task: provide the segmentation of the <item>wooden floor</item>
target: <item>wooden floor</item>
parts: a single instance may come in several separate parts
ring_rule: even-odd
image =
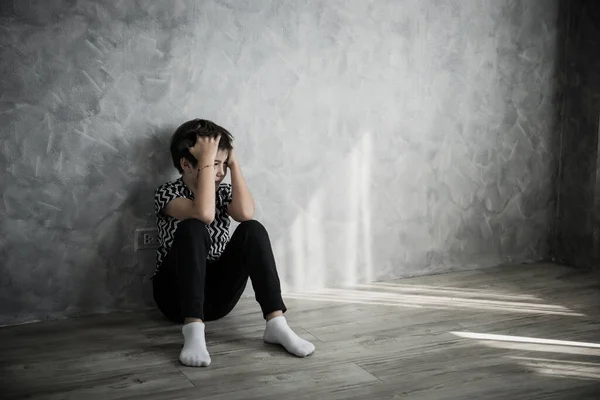
[[[314,342],[317,348],[314,356],[298,359],[261,340],[264,327],[258,308],[253,299],[244,300],[232,314],[223,320],[207,324],[207,341],[213,364],[207,368],[187,368],[176,361],[182,342],[180,327],[166,322],[156,311],[116,314],[34,324],[0,329],[0,398],[69,399],[284,399],[380,399],[399,398],[424,399],[600,399],[600,275],[549,264],[513,266],[408,279],[286,296],[289,324],[303,337]]]

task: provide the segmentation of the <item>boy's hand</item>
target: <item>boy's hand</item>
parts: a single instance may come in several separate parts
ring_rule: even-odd
[[[227,162],[227,164],[230,169],[238,166],[238,162],[236,156],[235,151],[233,148],[229,150],[229,152]]]
[[[205,136],[198,136],[196,142],[194,146],[189,148],[190,154],[194,156],[201,164],[208,164],[212,165],[216,157],[218,151],[218,147],[221,136],[220,134],[215,137]]]

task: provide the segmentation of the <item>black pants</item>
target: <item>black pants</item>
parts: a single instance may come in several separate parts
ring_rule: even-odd
[[[287,311],[281,296],[280,283],[268,234],[263,225],[254,220],[241,223],[237,228],[219,259],[212,262],[206,261],[210,245],[210,239],[206,224],[193,218],[180,222],[171,248],[153,281],[154,298],[160,311],[168,318],[180,324],[186,318],[197,318],[207,321],[215,320],[226,316],[236,305],[244,291],[249,277],[251,279],[256,299],[260,305],[264,316],[278,310]]]

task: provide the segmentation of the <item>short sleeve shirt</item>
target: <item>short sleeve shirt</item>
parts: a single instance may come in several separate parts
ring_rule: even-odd
[[[155,214],[157,219],[158,237],[159,246],[157,250],[156,259],[156,268],[154,274],[158,272],[172,245],[178,225],[180,221],[175,218],[168,215],[163,212],[164,207],[171,201],[177,198],[187,198],[193,200],[194,196],[193,192],[185,185],[182,178],[165,183],[158,187],[155,192],[154,201]],[[232,200],[232,188],[230,184],[220,184],[216,191],[216,212],[214,221],[207,227],[211,241],[211,245],[207,259],[211,261],[217,260],[224,250],[229,240],[229,234],[230,220],[227,208]]]

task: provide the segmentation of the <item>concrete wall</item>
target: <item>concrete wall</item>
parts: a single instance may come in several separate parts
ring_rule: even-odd
[[[133,252],[134,229],[153,225],[152,196],[155,186],[176,176],[168,157],[168,138],[178,124],[193,117],[209,118],[229,128],[236,137],[239,157],[258,205],[257,216],[270,230],[284,290],[297,290],[347,282],[385,279],[500,264],[536,261],[548,257],[555,218],[555,181],[557,169],[557,56],[559,52],[558,1],[459,0],[241,1],[4,1],[0,7],[0,137],[0,189],[4,200],[0,204],[0,324],[148,306],[152,305],[149,277],[155,265],[153,252]]]
[[[559,183],[560,190],[557,225],[556,249],[555,260],[579,267],[596,268],[600,265],[600,165],[598,136],[600,132],[600,3],[587,0],[574,0],[566,3],[565,21],[567,25],[565,64],[565,89],[564,94],[561,163],[561,171]]]

